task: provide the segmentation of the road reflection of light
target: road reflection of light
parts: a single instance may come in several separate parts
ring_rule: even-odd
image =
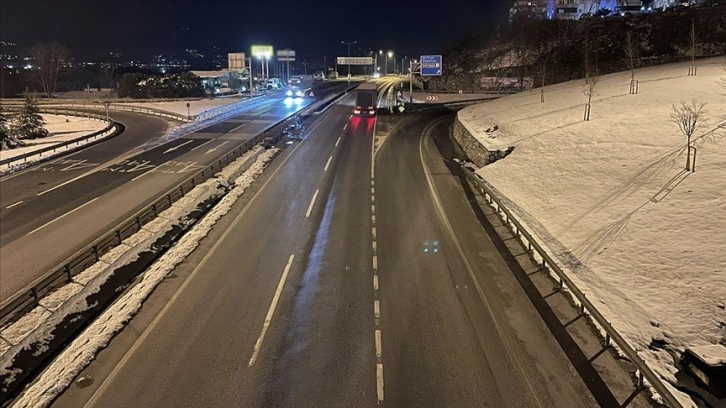
[[[294,302],[294,306],[291,315],[291,330],[290,337],[295,343],[285,354],[285,358],[294,358],[293,355],[304,350],[306,343],[312,337],[309,333],[311,320],[315,317],[312,313],[316,310],[313,305],[314,299],[321,296],[319,284],[320,274],[324,270],[326,258],[326,252],[330,250],[329,245],[330,226],[335,206],[336,185],[334,184],[325,206],[324,213],[316,234],[314,243],[309,256],[300,287]],[[327,264],[328,270],[332,273],[340,273],[340,271],[331,272]]]
[[[367,131],[372,133],[375,122],[375,117],[369,117],[367,121]]]
[[[358,126],[359,127],[361,120],[362,119],[358,116],[355,116],[351,119],[351,123],[353,130],[357,130]]]

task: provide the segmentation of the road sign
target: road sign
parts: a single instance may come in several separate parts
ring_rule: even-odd
[[[426,97],[426,101],[436,101],[438,100],[438,96],[434,95],[430,95]]]
[[[277,53],[277,60],[285,62],[285,61],[294,62],[295,60],[295,51],[293,50],[286,49],[282,50],[278,50]]]
[[[421,71],[421,76],[438,76],[442,75],[442,55],[422,55],[420,59]]]
[[[373,57],[337,57],[337,65],[373,65]]]
[[[228,69],[233,70],[242,71],[245,67],[245,53],[228,53]]]
[[[273,48],[272,46],[268,45],[253,45],[251,48],[251,52],[253,56],[258,57],[265,57],[270,58],[274,55]]]

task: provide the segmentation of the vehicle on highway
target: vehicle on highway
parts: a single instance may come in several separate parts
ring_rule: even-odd
[[[313,74],[313,80],[318,81],[323,81],[325,78],[325,76],[323,72],[322,71],[318,71]]]
[[[356,104],[353,113],[360,116],[374,116],[376,112],[375,102],[376,98],[376,84],[372,82],[364,83],[359,86],[356,91]]]
[[[336,71],[330,71],[328,74],[328,79],[337,79],[338,77],[338,72]]]
[[[302,78],[298,76],[292,76],[291,78],[290,76],[289,83],[290,85],[301,84],[302,80]]]
[[[304,92],[302,88],[298,85],[294,84],[289,87],[290,88],[286,91],[286,95],[289,96],[301,97],[304,96]]]

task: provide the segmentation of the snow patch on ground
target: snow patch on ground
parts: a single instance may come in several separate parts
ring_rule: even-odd
[[[592,104],[591,122],[583,121],[582,81],[573,81],[545,88],[545,103],[541,103],[539,93],[522,93],[461,110],[458,119],[489,151],[515,146],[511,155],[476,171],[491,185],[515,215],[556,260],[572,280],[650,366],[667,380],[675,382],[673,357],[668,351],[649,348],[653,340],[664,340],[670,353],[688,347],[726,342],[726,311],[721,307],[726,300],[726,131],[726,96],[716,82],[726,74],[721,68],[723,57],[699,61],[698,76],[687,76],[688,62],[637,70],[641,93],[629,95],[629,72],[602,76]],[[706,102],[711,117],[709,129],[696,135],[697,160],[695,173],[685,171],[685,139],[668,119],[673,105],[693,98]]]
[[[160,282],[197,247],[200,240],[205,237],[219,218],[228,213],[235,202],[262,172],[267,164],[277,153],[279,149],[269,149],[258,155],[256,159],[244,173],[235,179],[233,188],[196,224],[169,250],[142,275],[140,282],[119,299],[95,321],[55,359],[34,384],[25,390],[14,406],[19,407],[46,407],[70,384],[78,373],[92,361],[97,351],[106,346],[115,333],[122,329],[141,306],[143,302]],[[227,172],[223,171],[221,175],[234,173],[234,168],[239,168],[247,165],[251,158],[260,152],[262,148],[258,147],[246,153],[229,166]],[[204,183],[218,181],[211,179]]]
[[[0,150],[0,160],[16,157],[33,151],[55,145],[87,135],[106,128],[108,122],[73,116],[41,114],[46,122],[45,128],[49,131],[50,136],[38,139],[23,140],[28,146],[11,149]]]

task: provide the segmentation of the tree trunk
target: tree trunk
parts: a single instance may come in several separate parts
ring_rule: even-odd
[[[687,135],[687,154],[685,170],[690,170],[690,140],[691,136],[689,135]]]

